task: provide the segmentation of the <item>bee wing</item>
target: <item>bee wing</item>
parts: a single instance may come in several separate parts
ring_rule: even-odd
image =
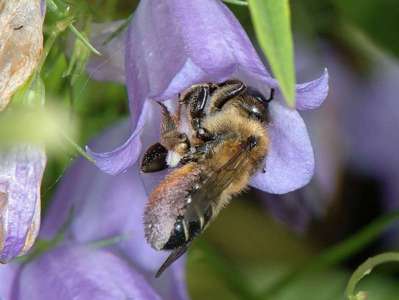
[[[212,203],[216,202],[226,188],[229,186],[240,171],[240,168],[246,157],[248,151],[252,147],[248,140],[240,146],[236,154],[232,157],[221,167],[202,177],[199,183],[200,187],[192,192],[190,205],[188,206],[184,216],[186,222],[198,222],[199,218],[203,220],[201,227],[203,228],[212,216]],[[188,243],[174,250],[168,257],[157,272],[155,277],[159,277],[170,265],[184,254],[188,250],[189,243]]]
[[[212,204],[215,204],[225,189],[230,185],[240,172],[242,172],[241,167],[246,158],[248,150],[252,147],[251,141],[247,140],[241,144],[236,153],[223,165],[219,168],[203,176],[199,183],[199,187],[191,192],[191,205],[188,206],[184,216],[186,222],[188,223],[197,221],[205,215],[205,222],[202,222],[202,227],[212,216]]]

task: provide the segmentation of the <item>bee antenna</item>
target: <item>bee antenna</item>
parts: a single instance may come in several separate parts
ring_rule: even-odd
[[[155,278],[157,278],[173,263],[179,258],[186,252],[188,248],[188,244],[186,244],[176,249],[172,252],[161,266],[155,275]]]
[[[270,89],[270,94],[268,98],[264,100],[268,103],[269,103],[274,99],[275,89],[273,88]]]

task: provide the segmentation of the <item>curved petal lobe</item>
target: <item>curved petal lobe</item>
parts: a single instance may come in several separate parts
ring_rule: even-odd
[[[94,152],[90,147],[86,146],[86,151],[95,161],[98,168],[104,172],[113,175],[122,173],[136,162],[141,152],[142,146],[140,136],[145,125],[150,121],[151,110],[152,108],[150,104],[144,106],[143,113],[140,115],[140,119],[136,129],[122,145],[111,151],[101,152]],[[122,130],[117,135],[112,138],[119,142],[120,140],[120,134],[126,132]],[[112,145],[112,142],[108,142],[106,146]]]
[[[328,82],[329,78],[327,69],[326,68],[322,76],[312,81],[296,85],[296,109],[301,110],[315,109],[321,105],[326,98],[328,94]]]
[[[296,111],[290,109],[275,101],[270,104],[270,110],[271,122],[268,128],[270,139],[270,147],[265,164],[265,173],[260,172],[253,177],[251,181],[251,185],[261,190],[275,194],[281,194],[289,192],[299,188],[308,183],[313,175],[314,169],[314,157],[312,148],[304,121]]]

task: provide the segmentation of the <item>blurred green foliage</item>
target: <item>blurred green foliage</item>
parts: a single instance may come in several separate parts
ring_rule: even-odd
[[[384,49],[397,56],[399,56],[399,42],[398,38],[399,18],[399,3],[395,0],[353,0],[349,1],[345,0],[336,0],[336,6],[339,13],[346,21],[351,23],[363,31],[375,42]]]

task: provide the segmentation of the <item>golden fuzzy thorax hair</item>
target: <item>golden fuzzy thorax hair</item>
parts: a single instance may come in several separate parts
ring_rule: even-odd
[[[234,104],[225,106],[222,112],[211,115],[204,120],[204,127],[212,133],[235,132],[235,137],[221,143],[214,149],[212,158],[208,160],[206,164],[208,168],[215,170],[223,167],[240,149],[242,143],[246,141],[248,137],[253,136],[257,139],[257,143],[255,147],[242,155],[247,155],[237,172],[234,180],[225,190],[222,194],[215,211],[214,216],[222,208],[227,205],[231,197],[243,191],[247,186],[252,175],[260,169],[267,153],[269,145],[269,139],[265,125],[258,121],[249,118],[236,106]]]

